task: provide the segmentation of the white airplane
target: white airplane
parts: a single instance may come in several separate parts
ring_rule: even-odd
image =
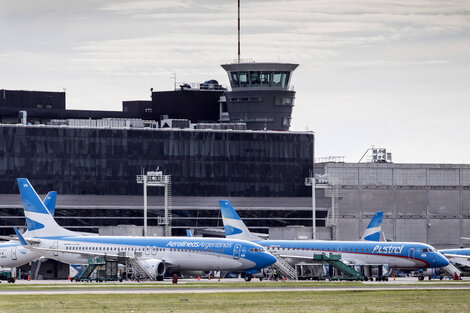
[[[393,242],[355,241],[336,241],[314,240],[262,240],[258,237],[251,234],[251,233],[228,201],[220,199],[219,204],[222,214],[225,232],[227,238],[243,239],[253,241],[258,243],[274,253],[278,254],[288,262],[294,264],[302,260],[312,260],[315,253],[319,254],[326,253],[339,254],[346,263],[353,265],[389,265],[390,268],[412,269],[429,268],[437,268],[446,266],[450,263],[444,256],[431,246],[423,243],[405,242]]]
[[[116,259],[122,263],[129,262],[145,271],[151,278],[162,279],[165,273],[175,271],[226,271],[244,273],[249,276],[253,273],[276,262],[276,258],[258,244],[242,240],[213,238],[177,237],[140,237],[118,236],[84,236],[78,233],[65,229],[57,224],[27,179],[19,177],[18,182],[26,218],[34,223],[35,228],[27,231],[27,236],[21,235],[15,227],[15,230],[22,246],[43,256],[69,264],[86,264],[90,257],[103,257],[107,259]]]
[[[38,259],[42,256],[39,252],[30,250],[25,248],[14,238],[3,236],[0,239],[4,239],[9,241],[0,244],[0,267],[7,268],[11,268],[18,267]],[[47,210],[53,215],[55,211],[56,200],[57,196],[57,192],[53,191],[48,193],[44,199],[43,203]],[[36,223],[32,220],[26,219],[28,230],[33,230],[37,227]],[[24,234],[28,237],[28,231]]]

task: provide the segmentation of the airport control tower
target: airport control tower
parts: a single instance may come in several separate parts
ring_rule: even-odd
[[[234,63],[220,65],[227,71],[231,86],[231,91],[225,92],[227,106],[226,108],[230,122],[241,122],[246,123],[247,129],[258,130],[289,130],[295,97],[295,92],[290,86],[290,81],[292,76],[292,72],[298,67],[298,64],[283,63]]]

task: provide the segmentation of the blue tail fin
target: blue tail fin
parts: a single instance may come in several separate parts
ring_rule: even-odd
[[[190,230],[188,229],[186,229],[187,238],[188,237],[193,237],[193,236]]]
[[[239,239],[251,241],[256,241],[261,240],[261,238],[251,233],[246,226],[237,213],[233,208],[229,201],[225,200],[219,200],[219,205],[221,212],[223,220],[224,227],[226,238]]]
[[[370,241],[380,241],[381,229],[383,216],[383,212],[377,212],[373,217],[370,222],[366,229],[361,238],[361,240]]]
[[[56,201],[57,197],[57,192],[55,191],[50,191],[46,196],[43,201],[44,204],[52,216],[54,216],[55,212]]]
[[[65,229],[58,225],[30,183],[27,178],[19,178],[17,179],[23,205],[26,220],[28,229],[28,236],[57,236],[64,235],[73,236],[77,233]]]

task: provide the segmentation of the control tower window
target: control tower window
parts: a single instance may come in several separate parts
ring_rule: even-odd
[[[251,71],[250,74],[250,83],[251,87],[259,87],[261,82],[260,79],[260,72],[258,71]]]
[[[275,87],[279,87],[286,88],[289,80],[289,72],[274,72],[273,75],[273,86]]]
[[[247,87],[249,83],[248,77],[248,73],[246,72],[239,72],[239,75],[240,87]]]
[[[269,87],[271,84],[272,72],[261,72],[260,76],[261,84],[261,85],[265,87]]]
[[[239,81],[238,72],[231,72],[232,86],[238,87],[239,85]]]

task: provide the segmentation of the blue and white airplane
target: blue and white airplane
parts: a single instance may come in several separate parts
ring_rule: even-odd
[[[342,260],[350,264],[359,265],[389,265],[390,268],[412,269],[429,268],[437,268],[446,266],[450,263],[445,257],[431,246],[423,243],[403,242],[392,242],[343,241],[305,240],[261,240],[259,237],[252,235],[239,216],[228,201],[220,199],[219,203],[222,214],[226,238],[242,239],[256,242],[265,247],[269,251],[277,254],[291,264],[295,264],[300,260],[312,260],[315,253],[332,253],[341,255]]]
[[[9,268],[18,267],[33,261],[40,258],[41,254],[35,251],[30,250],[23,247],[18,241],[13,238],[1,236],[0,239],[4,239],[9,241],[0,244],[0,267]],[[51,190],[46,196],[43,202],[48,211],[53,215],[55,211],[55,208],[57,196],[57,192]],[[29,229],[34,229],[34,222],[30,220],[26,219],[27,224]],[[24,234],[28,237],[28,231]]]
[[[21,235],[17,229],[14,229],[21,243],[24,247],[45,257],[69,264],[85,264],[90,257],[116,258],[122,262],[133,262],[146,271],[151,278],[162,278],[166,272],[179,271],[227,271],[244,273],[249,275],[276,262],[276,258],[258,244],[242,240],[214,238],[174,237],[140,237],[118,236],[84,236],[78,233],[65,229],[57,224],[49,211],[42,202],[28,180],[24,178],[19,178],[18,182],[22,201],[28,223],[28,229],[27,236]]]
[[[441,249],[437,250],[447,258],[449,262],[456,266],[460,270],[470,272],[470,248],[455,248],[451,249]],[[381,228],[382,224],[382,220],[383,212],[377,212],[374,216],[360,240],[380,241]],[[449,270],[452,271],[452,268]]]

